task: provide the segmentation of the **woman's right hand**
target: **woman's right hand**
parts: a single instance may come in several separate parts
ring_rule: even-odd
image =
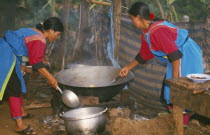
[[[127,66],[123,68],[120,70],[119,76],[121,77],[124,77],[128,75],[129,70]]]
[[[56,79],[52,76],[48,78],[48,82],[53,88],[57,89],[58,84]]]
[[[129,71],[131,70],[139,64],[137,60],[134,59],[133,61],[126,66],[120,70],[119,76],[122,77],[123,77],[127,76]]]
[[[39,73],[42,74],[46,79],[47,77],[48,82],[51,86],[57,90],[57,88],[58,84],[56,78],[55,80],[54,76],[49,73],[46,68],[42,68],[38,69]]]

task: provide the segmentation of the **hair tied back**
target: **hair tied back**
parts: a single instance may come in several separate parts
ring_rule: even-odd
[[[153,20],[155,19],[155,16],[153,12],[151,12],[149,16],[150,19]]]

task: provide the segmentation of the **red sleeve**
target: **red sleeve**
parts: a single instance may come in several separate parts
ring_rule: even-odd
[[[141,36],[141,45],[140,52],[139,52],[142,59],[147,60],[154,58],[154,56],[150,50],[149,46],[146,41],[143,34]]]
[[[151,49],[157,51],[161,51],[167,54],[169,54],[178,50],[178,48],[175,42],[177,37],[177,29],[175,28],[171,28],[167,26],[161,26],[151,31],[150,36],[150,41],[152,46]]]
[[[44,57],[46,46],[47,45],[40,40],[33,40],[29,42],[26,44],[26,45],[28,49],[29,61],[30,64],[33,65],[42,61],[43,56]]]

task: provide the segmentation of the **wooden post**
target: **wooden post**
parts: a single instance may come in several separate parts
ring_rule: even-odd
[[[89,33],[88,29],[89,19],[89,3],[85,2],[82,2],[84,3],[80,4],[80,11],[79,26],[77,38],[73,51],[72,56],[72,61],[77,61],[77,62],[82,59],[84,59],[84,57],[85,56],[81,55],[82,54],[81,50],[82,46],[85,41],[85,40]]]
[[[61,69],[64,69],[65,64],[65,60],[66,48],[68,36],[68,26],[69,20],[70,6],[70,0],[65,0],[64,5],[63,16],[64,20],[63,18],[64,27],[64,31],[63,44],[62,49],[60,55],[61,53],[62,64]]]
[[[121,10],[122,5],[122,1],[120,0],[113,0],[113,7],[114,5],[113,9],[114,8],[113,10],[114,14],[113,12],[114,26],[114,36],[115,52],[115,58],[118,63],[119,49],[120,33],[121,16],[121,12],[122,8]]]
[[[210,23],[210,3],[209,1],[208,8],[208,15],[206,19],[206,22],[209,23]]]
[[[175,105],[173,105],[173,110],[172,114],[173,112],[174,126],[174,135],[184,135],[184,131],[183,118],[183,109]]]

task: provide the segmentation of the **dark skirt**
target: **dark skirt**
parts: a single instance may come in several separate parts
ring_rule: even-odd
[[[12,73],[8,83],[6,87],[6,89],[4,95],[4,99],[10,97],[20,97],[21,91],[21,84],[19,79],[15,71],[15,68]]]

